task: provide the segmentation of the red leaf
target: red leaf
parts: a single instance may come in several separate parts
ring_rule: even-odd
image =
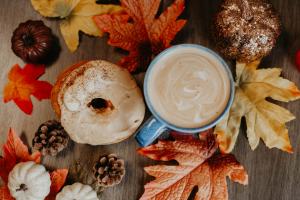
[[[22,162],[29,161],[33,161],[40,164],[41,154],[38,152],[31,154],[29,154],[27,146],[23,144],[21,140],[12,129],[10,129],[8,135],[7,140],[3,147],[3,157],[0,158],[0,175],[4,182],[7,183],[8,179],[8,175],[9,173],[17,163]]]
[[[175,160],[180,164],[175,166],[165,165],[160,165],[145,167],[145,171],[150,175],[155,177],[156,179],[146,184],[144,193],[140,199],[143,200],[155,199],[160,200],[187,200],[194,187],[198,186],[198,190],[195,199],[202,200],[211,200],[220,199],[224,200],[228,199],[226,178],[227,176],[233,181],[243,184],[248,184],[248,177],[247,173],[241,164],[240,165],[234,156],[230,154],[224,155],[215,153],[217,149],[217,144],[214,136],[210,130],[208,132],[201,134],[201,140],[185,135],[175,136],[176,140],[174,141],[159,141],[158,143],[138,150],[139,153],[155,160],[168,161]]]
[[[296,65],[299,71],[300,69],[300,50],[298,50],[296,54]]]
[[[9,191],[9,190],[7,186],[4,186],[0,187],[0,199],[3,200],[14,200],[13,196],[12,198]]]
[[[175,0],[173,4],[166,9],[157,19],[156,16],[161,0],[153,0],[149,1],[141,0],[121,0],[121,5],[128,14],[129,15],[120,14],[104,15],[94,16],[94,20],[99,28],[105,32],[109,32],[110,36],[108,43],[113,46],[121,48],[129,52],[129,55],[125,57],[120,61],[120,65],[126,68],[131,72],[135,71],[139,67],[146,68],[154,56],[155,56],[163,50],[169,47],[171,42],[179,31],[182,29],[186,22],[186,20],[177,20],[177,19],[183,11],[185,6],[184,4],[184,0]]]
[[[17,64],[12,67],[9,73],[8,77],[9,81],[4,89],[4,102],[6,103],[13,100],[21,110],[27,114],[32,114],[33,107],[30,96],[33,95],[39,100],[46,99],[50,98],[51,88],[52,90],[52,85],[45,81],[41,81],[37,80],[39,77],[45,73],[45,65],[40,65],[26,64],[24,68],[19,68],[21,67]]]
[[[64,184],[66,180],[68,174],[68,170],[66,169],[59,169],[54,171],[50,173],[51,180],[51,184],[50,193],[46,198],[45,200],[55,200],[55,198],[58,192],[60,191]]]

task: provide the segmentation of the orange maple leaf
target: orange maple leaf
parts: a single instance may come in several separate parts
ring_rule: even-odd
[[[7,140],[2,149],[2,154],[4,155],[0,157],[0,176],[5,183],[7,183],[8,179],[8,175],[15,165],[20,162],[33,161],[37,163],[40,163],[41,158],[41,154],[38,152],[36,152],[32,154],[30,154],[26,145],[24,145],[20,138],[17,136],[13,129],[10,129],[8,135]]]
[[[68,170],[66,169],[59,169],[52,172],[51,172],[50,176],[51,180],[51,184],[50,193],[46,198],[45,200],[55,200],[55,198],[57,194],[61,189],[65,182],[68,174]]]
[[[0,188],[0,199],[3,200],[14,200],[14,199],[10,194],[10,192],[7,186],[3,186],[1,187]]]
[[[121,4],[128,15],[124,14],[115,14],[94,16],[94,20],[101,31],[110,33],[110,37],[108,43],[113,46],[118,47],[130,52],[129,55],[120,60],[120,65],[126,68],[131,72],[135,71],[138,67],[142,67],[146,68],[154,56],[161,52],[163,50],[169,47],[171,42],[179,31],[182,29],[186,22],[186,20],[177,20],[177,19],[183,11],[185,6],[184,0],[177,0],[170,6],[157,18],[156,17],[160,4],[161,0],[121,0]]]
[[[41,81],[37,80],[39,77],[45,73],[45,65],[40,65],[26,64],[24,68],[22,68],[17,64],[13,66],[8,75],[9,82],[7,84],[4,89],[4,102],[6,103],[13,100],[20,109],[27,114],[32,114],[33,106],[30,97],[31,95],[35,96],[39,100],[46,99],[50,98],[51,88],[52,90],[52,85],[45,81]]]
[[[170,199],[175,200],[187,200],[194,187],[198,186],[198,191],[196,194],[195,199],[200,200],[213,200],[218,199],[227,200],[228,196],[226,179],[227,175],[232,181],[247,185],[248,181],[248,177],[247,173],[242,165],[241,166],[232,154],[215,154],[217,148],[217,144],[215,140],[215,136],[210,132],[200,134],[200,140],[187,135],[175,136],[176,141],[159,141],[158,143],[138,150],[139,153],[155,160],[168,161],[175,160],[180,164],[175,166],[160,165],[145,167],[145,171],[150,175],[156,177],[156,180],[150,182],[145,185],[145,191],[140,200],[166,200]]]

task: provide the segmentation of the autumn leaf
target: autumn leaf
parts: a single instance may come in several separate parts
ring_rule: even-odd
[[[9,190],[7,186],[4,186],[0,187],[0,199],[3,200],[14,200],[13,196],[12,198],[9,191]]]
[[[8,175],[15,165],[20,162],[33,161],[37,163],[40,163],[41,155],[38,151],[32,154],[29,153],[26,145],[24,145],[20,138],[17,136],[13,129],[10,129],[8,135],[7,140],[2,149],[2,157],[0,157],[0,176],[5,183],[7,183],[8,179]]]
[[[242,117],[246,117],[247,131],[247,135],[251,149],[253,150],[259,145],[260,138],[263,140],[267,147],[271,148],[275,147],[284,151],[291,153],[292,149],[288,134],[288,130],[284,124],[295,118],[289,111],[277,105],[266,100],[268,97],[278,101],[289,102],[300,98],[300,92],[294,83],[280,77],[281,69],[277,68],[257,69],[260,62],[256,61],[249,64],[237,63],[236,68],[236,87],[235,98],[231,110],[223,120],[216,126],[215,130],[221,151],[227,153],[232,151],[236,142],[241,122]]]
[[[55,200],[55,198],[58,192],[60,191],[64,184],[66,180],[68,174],[68,170],[66,169],[59,169],[50,173],[51,182],[50,193],[46,198],[45,200]]]
[[[153,0],[149,1],[141,0],[121,0],[121,4],[122,6],[128,14],[103,15],[95,16],[94,20],[100,29],[110,34],[108,44],[129,51],[129,55],[120,60],[120,65],[126,68],[131,72],[135,71],[139,67],[146,68],[154,56],[161,52],[163,50],[169,47],[171,42],[179,31],[182,29],[186,22],[186,20],[177,20],[177,19],[183,11],[185,6],[184,0],[175,0],[173,4],[166,9],[159,17],[156,17],[160,4],[161,0]]]
[[[68,48],[72,53],[76,50],[79,44],[79,32],[81,31],[89,35],[94,36],[102,36],[103,32],[98,29],[94,22],[92,18],[95,15],[117,12],[121,10],[121,7],[117,5],[110,5],[96,4],[95,0],[39,0],[31,0],[31,2],[35,10],[36,10],[42,15],[46,17],[58,17],[62,19],[62,21],[60,24],[60,29]]]
[[[233,155],[229,154],[224,155],[216,154],[217,146],[214,135],[210,131],[199,135],[201,140],[188,136],[182,135],[178,137],[175,134],[175,141],[159,141],[158,143],[138,150],[139,153],[155,160],[166,161],[175,160],[180,164],[175,166],[169,165],[158,165],[145,167],[145,171],[150,175],[155,177],[156,179],[150,182],[145,185],[145,191],[140,200],[187,200],[193,188],[197,186],[198,188],[195,199],[202,200],[211,200],[220,199],[224,200],[228,199],[226,178],[227,176],[233,181],[246,185],[248,182],[248,176],[243,166],[239,164]]]
[[[51,88],[52,90],[52,85],[45,81],[41,81],[37,80],[39,77],[45,73],[45,65],[40,65],[26,64],[24,68],[22,68],[17,64],[13,66],[8,75],[9,82],[7,84],[4,89],[4,102],[6,103],[13,100],[16,104],[24,113],[28,114],[32,114],[33,106],[30,97],[31,95],[35,96],[39,100],[46,99],[50,98]]]

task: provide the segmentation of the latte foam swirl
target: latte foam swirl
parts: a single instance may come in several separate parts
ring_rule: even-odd
[[[180,54],[176,52],[163,58],[153,68],[151,74],[151,80],[148,86],[149,96],[151,103],[158,114],[167,121],[177,126],[187,128],[195,128],[200,127],[209,123],[216,119],[224,110],[228,101],[230,93],[230,82],[227,73],[221,63],[212,56],[206,52],[199,52],[199,50],[189,48],[184,50],[180,50]]]

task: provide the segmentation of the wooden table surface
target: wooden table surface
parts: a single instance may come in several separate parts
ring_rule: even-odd
[[[59,21],[44,18],[34,11],[29,0],[0,0],[0,7],[0,93],[1,97],[0,106],[0,147],[4,144],[9,127],[13,127],[25,142],[30,145],[36,129],[44,121],[55,118],[49,99],[39,102],[33,98],[34,110],[31,116],[26,115],[17,108],[15,104],[11,102],[7,104],[3,104],[3,88],[7,80],[7,74],[13,64],[18,63],[23,66],[22,61],[12,53],[10,40],[13,31],[19,23],[31,19],[36,20],[41,19],[48,25],[59,38],[61,49],[60,55],[56,62],[49,66],[42,79],[54,83],[58,74],[66,67],[81,60],[102,59],[115,62],[120,58],[121,54],[112,47],[106,44],[108,37],[96,38],[83,35],[78,50],[73,54],[68,51],[59,31]],[[295,152],[291,155],[275,149],[267,149],[262,141],[256,151],[251,151],[244,131],[240,133],[234,152],[237,158],[246,168],[249,174],[249,185],[245,187],[228,181],[229,185],[229,195],[231,200],[296,200],[300,198],[300,101],[287,104],[280,104],[292,111],[298,118],[288,124],[290,138]],[[131,200],[138,199],[143,192],[143,185],[152,178],[143,172],[143,166],[156,163],[135,153],[138,144],[132,136],[130,139],[118,144],[106,146],[94,146],[78,144],[72,144],[68,149],[56,157],[45,157],[42,163],[51,168],[72,167],[76,161],[91,166],[101,154],[110,153],[116,153],[126,160],[126,176],[120,185],[104,191],[100,198],[106,200]],[[300,0],[272,0],[273,5],[280,14],[283,25],[283,32],[276,46],[270,55],[263,60],[263,66],[283,67],[283,76],[295,82],[300,86],[300,74],[294,66],[294,58],[295,50],[300,47]],[[190,43],[201,44],[214,49],[214,44],[211,39],[211,31],[212,17],[216,10],[220,0],[188,0],[184,16],[189,21],[184,29],[178,36],[174,43]],[[245,130],[245,124],[242,129]]]

